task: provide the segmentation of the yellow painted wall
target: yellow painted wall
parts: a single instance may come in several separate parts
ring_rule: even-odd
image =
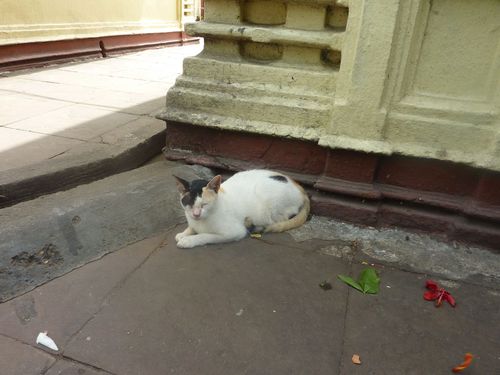
[[[0,45],[38,41],[56,40],[141,33],[164,32],[180,30],[182,26],[180,16],[180,0],[36,0],[1,0],[0,5]]]

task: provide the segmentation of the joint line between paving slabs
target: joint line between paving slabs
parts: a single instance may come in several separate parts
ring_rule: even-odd
[[[149,254],[145,258],[141,263],[134,268],[117,283],[103,298],[101,302],[100,306],[97,310],[90,318],[86,320],[78,330],[68,338],[68,340],[63,344],[65,349],[70,343],[86,326],[89,323],[101,312],[105,305],[105,301],[125,284],[129,278],[145,264],[150,258],[154,254],[164,245],[165,240],[169,233],[177,224],[169,227],[165,229],[165,235],[161,236],[161,240]]]
[[[62,358],[67,361],[71,362],[91,368],[100,372],[103,372],[110,375],[119,375],[110,371],[91,364],[84,362],[78,360],[67,356],[65,355],[61,355]]]
[[[60,353],[52,353],[45,350],[36,345],[31,344],[17,338],[7,335],[3,333],[0,333],[0,336],[7,338],[14,341],[18,343],[29,347],[37,351],[48,355],[54,358],[54,362],[50,365],[42,370],[39,375],[45,375],[50,369],[56,365],[58,361],[62,359],[88,367],[110,375],[118,375],[109,371],[91,364],[86,363],[66,356]]]
[[[59,279],[72,272],[80,269],[84,267],[89,264],[96,262],[113,253],[125,247],[133,245],[146,239],[145,238],[126,244],[119,248],[102,254],[96,258],[92,259],[85,263],[77,266],[61,274],[50,279],[45,281],[31,289],[29,289],[6,299],[2,300],[0,298],[0,303],[4,303],[14,299],[25,295],[43,286],[52,281]],[[175,224],[165,229],[166,232],[168,232],[175,228],[179,224]],[[157,250],[157,248],[155,248],[148,257]],[[120,285],[118,282],[116,286]],[[134,270],[130,272],[134,272]]]
[[[342,366],[344,362],[344,357],[345,351],[344,349],[346,341],[347,327],[347,320],[349,312],[349,304],[351,289],[350,287],[347,287],[345,302],[345,308],[342,327],[342,338],[340,354],[340,358],[339,358],[337,374],[341,374]],[[352,259],[349,263],[349,275],[352,275],[353,271],[353,263]]]

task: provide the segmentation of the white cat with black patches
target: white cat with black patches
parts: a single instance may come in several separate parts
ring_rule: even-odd
[[[201,180],[195,180],[190,183],[175,176],[178,189],[181,195],[181,203],[184,209],[188,224],[187,229],[175,236],[177,246],[181,248],[190,248],[207,244],[213,244],[240,240],[246,236],[251,228],[266,232],[280,232],[300,226],[306,221],[310,208],[309,198],[300,185],[295,182],[286,175],[268,170],[252,170],[237,173],[221,184],[221,176],[215,176],[211,181]]]

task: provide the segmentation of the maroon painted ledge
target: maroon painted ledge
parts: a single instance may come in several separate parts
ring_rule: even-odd
[[[67,40],[26,43],[0,46],[0,71],[7,71],[42,66],[49,64],[59,63],[88,58],[94,58],[105,57],[132,51],[137,50],[163,46],[172,46],[198,43],[200,38],[193,38],[181,31],[175,31],[173,32],[108,36]]]
[[[310,142],[196,126],[168,121],[164,154],[168,160],[181,160],[189,164],[199,164],[223,171],[235,171],[253,168],[270,168],[286,172],[307,187],[311,195],[313,213],[371,226],[397,226],[439,234],[449,240],[455,240],[482,245],[500,252],[500,173],[442,161],[393,155],[389,156],[342,150],[331,150]]]

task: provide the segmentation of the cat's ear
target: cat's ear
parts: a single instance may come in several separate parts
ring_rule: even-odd
[[[183,194],[189,191],[189,184],[187,181],[180,178],[174,175],[173,177],[176,179],[176,183],[178,190],[181,194]]]
[[[216,192],[216,193],[219,191],[221,183],[221,179],[222,179],[220,175],[216,175],[207,185],[207,188],[212,190]]]

